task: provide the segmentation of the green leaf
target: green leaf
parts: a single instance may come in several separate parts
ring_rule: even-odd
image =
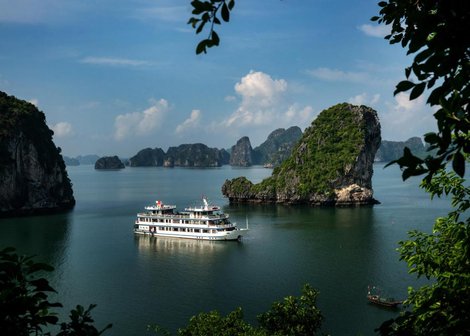
[[[397,84],[396,88],[394,92],[394,96],[395,95],[400,92],[407,91],[417,85],[410,81],[404,80]]]
[[[438,135],[437,134],[433,132],[429,132],[424,135],[424,141],[430,144],[434,144],[438,143],[440,139]]]
[[[206,52],[207,41],[209,40],[203,40],[199,42],[196,48],[196,54],[201,54],[202,52],[206,53],[207,51]]]
[[[422,83],[415,85],[415,86],[412,90],[410,94],[409,100],[413,100],[417,98],[423,93],[426,86],[426,83]]]
[[[406,66],[405,71],[406,78],[410,78],[409,77],[411,73],[411,67],[407,67]]]
[[[465,159],[463,155],[460,151],[459,151],[454,154],[453,159],[452,165],[454,170],[460,177],[464,177],[465,173]]]
[[[229,22],[230,18],[230,13],[227,4],[224,2],[221,9],[221,15],[222,19],[226,22]]]
[[[196,34],[199,34],[203,29],[206,23],[206,21],[201,21],[201,22],[198,27],[196,31]]]
[[[212,31],[212,45],[218,46],[220,41],[218,34],[214,31]]]

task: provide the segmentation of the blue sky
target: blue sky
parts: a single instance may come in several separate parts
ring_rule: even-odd
[[[217,28],[222,44],[205,55],[195,55],[195,46],[206,34],[196,35],[187,22],[191,14],[190,0],[0,0],[0,90],[33,103],[46,114],[47,123],[55,131],[54,140],[66,155],[73,156],[87,154],[130,156],[147,147],[160,147],[164,149],[184,143],[204,143],[211,147],[229,148],[242,136],[249,136],[253,147],[258,146],[276,128],[296,125],[305,129],[322,110],[340,102],[369,105],[378,111],[382,127],[382,138],[386,140],[405,140],[435,129],[432,113],[422,98],[410,101],[405,93],[393,97],[394,85],[404,78],[404,69],[412,61],[399,46],[391,46],[383,38],[388,29],[370,22],[370,18],[378,13],[377,1],[301,0],[237,0],[229,22]]]

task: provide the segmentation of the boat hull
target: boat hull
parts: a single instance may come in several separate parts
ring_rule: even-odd
[[[380,296],[376,295],[368,295],[367,298],[370,303],[378,305],[385,307],[391,308],[395,308],[399,305],[402,304],[402,301],[399,301],[391,299],[381,298]]]
[[[137,234],[150,235],[160,237],[165,237],[180,238],[201,240],[222,241],[232,241],[241,240],[244,235],[248,232],[248,229],[241,229],[233,230],[228,232],[212,233],[197,233],[183,232],[161,231],[157,230],[157,231],[144,230],[140,229],[136,229],[133,231]]]

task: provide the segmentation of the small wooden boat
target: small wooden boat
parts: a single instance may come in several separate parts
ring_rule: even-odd
[[[392,297],[386,297],[381,295],[380,290],[375,287],[368,286],[367,300],[371,303],[382,306],[391,308],[395,308],[399,305],[403,303],[403,301],[397,300]]]

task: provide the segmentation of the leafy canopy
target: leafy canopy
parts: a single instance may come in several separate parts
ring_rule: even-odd
[[[470,190],[464,180],[465,166],[470,150],[469,132],[470,128],[469,110],[470,80],[470,2],[457,0],[436,1],[432,0],[390,0],[380,2],[380,15],[371,19],[392,26],[391,34],[385,37],[392,43],[399,43],[415,56],[411,65],[405,69],[406,80],[397,85],[395,93],[410,91],[410,100],[423,95],[426,89],[431,90],[426,103],[438,109],[434,116],[437,122],[438,132],[425,134],[425,140],[436,153],[423,159],[418,158],[406,147],[402,158],[391,163],[397,163],[403,170],[403,180],[415,175],[426,174],[421,186],[433,197],[446,195],[451,198],[452,211],[446,216],[437,218],[431,234],[412,230],[409,240],[400,242],[399,250],[401,259],[407,262],[410,273],[430,279],[430,284],[417,289],[409,288],[409,297],[405,302],[410,308],[398,317],[382,324],[378,330],[383,335],[470,335],[470,218],[464,215],[470,206]],[[445,169],[447,164],[451,164],[454,172]]]
[[[309,285],[305,284],[300,297],[291,296],[285,297],[283,301],[273,303],[270,310],[257,316],[259,326],[255,327],[244,321],[242,308],[238,308],[224,316],[215,310],[208,313],[201,313],[191,318],[187,326],[178,330],[177,335],[182,336],[204,336],[208,335],[229,336],[235,335],[256,336],[313,336],[319,334],[323,317],[320,311],[316,306],[316,299],[319,293]],[[152,330],[157,334],[161,334],[167,336],[171,334],[159,326],[153,326],[148,328]]]
[[[386,38],[392,44],[400,43],[403,48],[408,48],[407,54],[415,55],[412,64],[404,70],[407,80],[399,82],[394,93],[410,91],[410,100],[416,99],[424,93],[425,89],[431,90],[426,103],[439,109],[434,113],[439,131],[427,133],[424,138],[431,150],[436,149],[438,154],[421,159],[406,151],[403,157],[393,162],[404,168],[403,177],[405,179],[411,176],[425,174],[428,180],[450,161],[454,170],[462,178],[465,173],[465,156],[470,153],[470,141],[469,137],[470,125],[469,113],[470,109],[470,33],[470,2],[458,0],[437,1],[433,0],[392,0],[378,2],[381,9],[379,15],[371,19],[390,26],[392,30]]]
[[[55,292],[46,279],[38,275],[46,272],[50,272],[54,269],[49,265],[35,262],[33,257],[16,255],[14,248],[6,248],[0,251],[0,330],[3,335],[15,335],[19,336],[36,335],[52,335],[42,330],[59,324],[59,320],[56,314],[50,309],[62,307],[62,304],[49,302],[48,293]],[[91,304],[87,310],[78,304],[75,309],[70,312],[70,321],[61,323],[60,331],[56,336],[67,336],[71,335],[94,336],[100,335],[106,330],[111,328],[111,323],[99,332],[95,327],[90,312],[96,306]]]

